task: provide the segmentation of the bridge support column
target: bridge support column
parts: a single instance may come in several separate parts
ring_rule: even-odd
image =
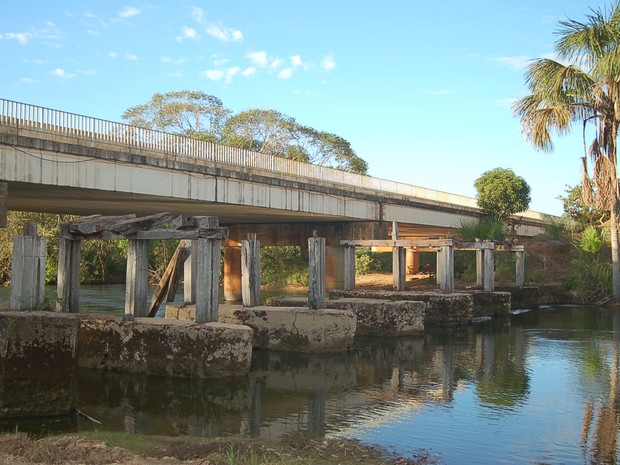
[[[0,228],[6,228],[8,223],[8,184],[0,181]]]
[[[221,248],[221,240],[217,239],[195,239],[195,247],[192,251],[195,255],[195,278],[196,288],[195,292],[196,298],[195,302],[196,308],[196,323],[218,322],[219,300],[219,279]]]
[[[405,258],[407,274],[415,274],[419,271],[420,261],[420,256],[419,252],[415,249],[411,248],[407,248],[406,251],[406,258]]]
[[[525,250],[518,250],[514,253],[516,253],[516,285],[519,287],[523,287],[525,278]]]
[[[309,255],[308,297],[308,306],[312,309],[318,309],[325,308],[326,283],[325,274],[325,238],[319,238],[315,230],[313,237],[308,239]]]
[[[326,246],[325,255],[326,265],[326,290],[342,289],[344,285],[344,249],[339,246]]]
[[[139,317],[145,317],[148,313],[147,303],[148,285],[148,240],[129,239],[128,243],[127,258],[126,284],[125,297],[125,314],[130,314]]]
[[[255,234],[248,234],[248,240],[242,241],[241,250],[241,263],[242,299],[244,307],[253,307],[260,304],[260,288],[261,284],[260,263],[260,243],[257,239]]]
[[[438,254],[437,275],[437,279],[440,284],[443,293],[454,293],[454,245],[443,245]]]
[[[356,258],[355,251],[355,246],[345,245],[344,248],[344,283],[343,290],[355,290],[355,279],[356,275],[355,268],[355,262]]]
[[[494,290],[494,265],[493,248],[485,248],[483,251],[483,287],[484,291],[490,292]]]
[[[224,269],[223,284],[224,300],[229,301],[240,301],[242,298],[242,275],[241,264],[242,260],[241,255],[241,247],[235,246],[224,246]]]
[[[35,310],[43,302],[44,296],[45,273],[46,265],[46,238],[37,236],[37,225],[33,222],[27,222],[24,227],[23,235],[14,237],[13,244],[10,308],[12,310]]]
[[[57,296],[59,301],[57,304],[57,311],[75,313],[79,313],[80,287],[80,270],[81,240],[69,239],[69,235],[68,224],[62,224],[60,228],[58,263],[57,288]]]

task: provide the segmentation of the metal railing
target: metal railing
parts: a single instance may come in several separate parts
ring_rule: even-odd
[[[255,152],[155,130],[141,128],[124,124],[4,99],[0,99],[0,125],[7,125],[25,129],[38,130],[86,140],[94,146],[98,143],[117,144],[142,152],[158,152],[167,156],[191,158],[201,162],[207,162],[264,171],[284,177],[321,184],[329,183],[347,186],[354,190],[361,189],[377,191],[384,194],[397,195],[472,208],[477,208],[477,201],[473,198],[358,174]],[[527,211],[519,215],[534,219],[544,219],[544,215],[537,212]]]

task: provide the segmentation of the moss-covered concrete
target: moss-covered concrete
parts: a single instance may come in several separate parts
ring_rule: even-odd
[[[75,391],[77,360],[77,347],[79,320],[76,315],[60,314],[48,312],[0,312],[0,417],[51,416],[69,414],[75,407]]]
[[[244,326],[215,323],[198,324],[189,321],[143,318],[127,321],[120,317],[105,317],[84,315],[81,319],[79,335],[79,363],[82,367],[125,372],[201,378],[217,378],[246,375],[250,369],[252,348],[252,329]]]
[[[312,310],[307,308],[289,307],[276,308],[264,306],[245,308],[239,305],[221,305],[219,311],[219,322],[247,325],[254,330],[254,347],[260,349],[313,353],[346,351],[352,347],[356,329],[356,315],[353,311],[324,309]]]

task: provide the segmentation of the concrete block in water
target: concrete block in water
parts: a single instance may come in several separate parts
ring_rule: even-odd
[[[495,292],[473,291],[473,317],[495,317],[510,314],[511,306],[511,296],[510,292]]]
[[[75,387],[77,372],[77,348],[79,321],[77,315],[61,314],[49,312],[0,312],[0,417],[48,416],[69,414],[75,407]]]
[[[127,321],[120,317],[106,317],[82,316],[79,337],[79,364],[84,367],[117,371],[185,377],[208,378],[216,378],[247,375],[250,367],[252,348],[252,329],[246,326],[215,323],[198,324],[189,321],[143,318]]]
[[[249,308],[233,305],[221,305],[219,311],[219,322],[247,325],[254,330],[254,348],[287,351],[313,353],[346,351],[352,347],[356,329],[356,315],[353,311],[323,309],[317,310],[295,307],[282,307],[276,308],[264,306],[260,306]]]

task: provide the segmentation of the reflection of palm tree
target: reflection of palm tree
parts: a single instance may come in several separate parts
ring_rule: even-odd
[[[590,401],[585,403],[582,427],[582,435],[581,444],[584,463],[612,465],[617,464],[618,445],[617,441],[620,423],[618,413],[617,397],[618,377],[618,369],[620,358],[620,345],[616,339],[613,343],[612,361],[609,370],[609,390],[606,398],[596,410],[596,418],[593,435],[590,440],[591,429],[595,414],[594,409],[594,403]],[[590,452],[588,445],[591,439]]]

